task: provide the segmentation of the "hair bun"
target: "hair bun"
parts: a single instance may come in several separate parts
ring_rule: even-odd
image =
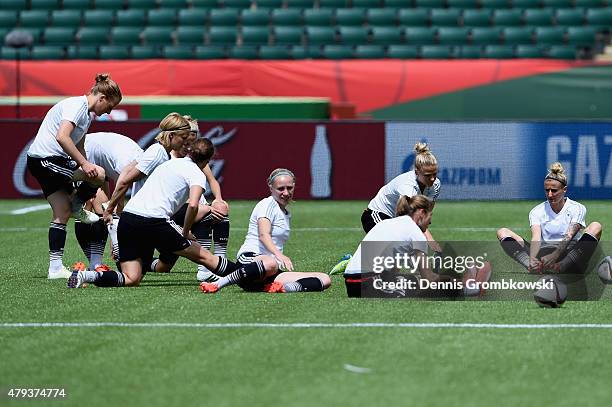
[[[98,83],[106,81],[110,79],[110,74],[106,73],[98,73],[95,78],[96,83]]]
[[[426,143],[418,142],[417,142],[414,147],[414,151],[418,154],[423,154],[429,152],[430,150],[427,144]]]
[[[560,162],[556,162],[551,165],[549,170],[551,174],[557,175],[561,175],[564,174],[564,169]]]

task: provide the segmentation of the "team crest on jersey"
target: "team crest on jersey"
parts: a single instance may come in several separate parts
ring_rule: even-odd
[[[71,170],[75,170],[79,167],[78,166],[77,162],[73,160],[69,160],[68,162],[68,166]]]

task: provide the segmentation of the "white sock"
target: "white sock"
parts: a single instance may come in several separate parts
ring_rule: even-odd
[[[63,265],[61,257],[60,259],[51,259],[50,261],[49,270],[53,271],[57,271],[61,269]]]

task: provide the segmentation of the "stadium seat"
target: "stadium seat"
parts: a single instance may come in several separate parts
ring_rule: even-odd
[[[516,9],[522,9],[533,8],[533,9],[537,8],[541,6],[541,0],[510,0],[512,7]]]
[[[116,26],[133,27],[144,27],[146,20],[146,11],[142,9],[129,9],[125,10],[121,10],[117,11],[116,16],[116,20],[115,22]]]
[[[557,25],[570,26],[579,26],[584,24],[585,18],[585,14],[584,9],[560,9],[556,11],[555,18]]]
[[[31,60],[55,60],[64,59],[66,55],[64,47],[58,46],[42,46],[33,46],[31,52]]]
[[[472,27],[487,27],[491,25],[492,12],[490,10],[486,9],[473,10],[469,9],[464,11],[462,16],[463,22],[463,26]]]
[[[567,43],[578,46],[592,46],[595,44],[596,40],[597,31],[595,27],[589,26],[585,26],[581,27],[580,26],[576,27],[567,27]]]
[[[428,9],[414,9],[399,9],[398,16],[399,24],[407,27],[414,26],[427,26],[429,19]]]
[[[271,13],[271,19],[274,25],[288,26],[293,25],[301,25],[303,20],[301,10],[297,9],[274,9]]]
[[[6,28],[18,26],[17,25],[18,19],[18,15],[17,11],[9,10],[0,10],[0,27],[8,27]]]
[[[51,25],[59,27],[67,27],[76,28],[80,26],[82,18],[82,14],[80,10],[55,10],[51,12]]]
[[[376,26],[394,26],[397,21],[397,17],[395,9],[379,8],[375,8],[373,9],[368,9],[366,13],[366,20],[369,25]]]
[[[19,26],[27,28],[42,28],[47,26],[49,18],[49,12],[46,10],[26,10],[19,13]]]
[[[259,50],[259,58],[267,60],[287,60],[291,59],[291,55],[290,50],[288,46],[278,45],[272,45],[274,46],[266,45],[262,45]]]
[[[496,9],[493,13],[493,17],[494,25],[499,26],[520,26],[522,23],[522,15],[520,10],[512,9]]]
[[[558,59],[576,59],[577,56],[576,49],[573,45],[554,45],[549,48],[547,54],[549,58]]]
[[[162,27],[160,26],[175,26],[177,22],[177,13],[175,9],[167,9],[153,9],[148,11],[147,18],[147,25]]]
[[[104,45],[99,47],[99,58],[104,60],[113,59],[120,60],[129,59],[130,55],[128,46],[122,45]]]
[[[333,19],[333,11],[330,9],[306,9],[304,12],[304,24],[311,26],[331,26]]]
[[[161,58],[161,51],[158,46],[148,45],[141,46],[131,46],[131,59],[154,59]]]
[[[67,48],[67,54],[66,52],[67,59],[73,60],[76,59],[82,59],[91,60],[98,59],[98,48],[95,46],[80,46],[72,45]]]
[[[575,0],[574,2],[574,6],[578,8],[578,7],[589,8],[597,8],[606,7],[607,3],[607,0]]]
[[[460,11],[457,9],[432,9],[431,11],[430,18],[432,26],[458,26],[459,24]]]
[[[522,44],[516,46],[515,52],[517,58],[541,58],[545,56],[541,47],[534,45],[528,45]]]
[[[510,3],[509,0],[480,0],[481,8],[486,9],[502,9],[510,7]]]
[[[388,47],[387,54],[388,58],[399,59],[416,59],[419,55],[417,47],[413,45],[391,45]]]
[[[399,27],[393,26],[387,26],[383,27],[371,27],[372,37],[372,42],[375,44],[386,45],[399,44],[403,42],[402,37],[402,31]]]
[[[158,0],[158,4],[161,9],[165,8],[178,10],[179,9],[184,9],[188,7],[191,2],[192,1],[186,0]]]
[[[189,44],[197,45],[204,44],[204,40],[205,28],[202,26],[178,26],[175,32],[175,36],[177,43],[182,45]]]
[[[514,50],[512,46],[504,45],[488,45],[484,47],[482,56],[483,58],[500,59],[507,59],[514,58]]]
[[[452,46],[446,45],[425,45],[420,48],[420,52],[419,54],[421,58],[426,59],[451,59],[454,55]]]
[[[88,9],[92,7],[93,5],[93,1],[89,0],[62,0],[62,6],[64,10],[76,10],[83,11]],[[69,54],[67,58],[70,58]]]
[[[80,45],[104,45],[108,44],[110,36],[110,27],[90,27],[84,26],[79,29],[76,34],[76,38]]]
[[[352,47],[344,45],[324,45],[322,49],[322,56],[326,59],[338,60],[347,59],[352,59],[354,55]]]
[[[112,44],[117,45],[136,45],[140,44],[141,40],[140,39],[141,29],[136,27],[113,27],[111,30],[111,40]]]
[[[502,29],[502,35],[504,39],[504,43],[509,45],[528,44],[533,43],[533,31],[532,27],[507,27]]]
[[[335,40],[336,34],[334,28],[330,27],[307,26],[305,31],[308,45],[315,45],[332,44],[336,42]]]
[[[422,8],[431,8],[429,9],[437,8],[441,9],[441,8],[445,7],[445,0],[414,0],[415,7]]]
[[[284,0],[255,0],[254,3],[256,4],[257,8],[266,8],[270,9],[281,8],[283,7]],[[260,52],[261,54],[261,49]]]
[[[385,58],[385,50],[383,46],[379,45],[357,45],[355,48],[354,57],[360,59],[381,59]]]
[[[209,24],[212,26],[236,26],[238,22],[238,16],[239,18],[238,10],[234,9],[212,9],[209,14]]]
[[[4,28],[0,26],[0,44],[4,44],[6,34],[8,34],[11,30],[7,28]]]
[[[207,35],[208,42],[209,44],[224,45],[232,45],[236,43],[237,39],[237,26],[229,27],[218,26],[214,26],[209,28]]]
[[[229,58],[238,59],[258,59],[258,52],[257,47],[248,45],[243,45],[241,46],[234,46],[229,49],[228,56]]]
[[[446,3],[449,8],[464,9],[475,9],[479,7],[479,0],[447,0]]]
[[[249,8],[251,4],[251,0],[222,0],[223,5],[225,8],[242,9],[247,9]]]
[[[75,28],[53,27],[49,27],[44,30],[43,36],[43,40],[45,44],[50,45],[69,45],[75,42]]]
[[[351,3],[352,7],[357,8],[372,9],[381,7],[383,2],[382,0],[351,0]]]
[[[124,4],[124,0],[94,0],[94,4],[96,9],[110,10],[114,10],[113,11],[122,9]]]
[[[242,44],[246,44],[265,45],[269,43],[269,27],[249,26],[243,26],[241,32]]]
[[[482,54],[482,47],[479,45],[464,45],[459,48],[458,55],[458,57],[464,59],[476,59],[481,58]]]
[[[273,26],[274,44],[293,45],[298,45],[302,43],[303,29],[299,26]]]
[[[36,45],[41,43],[42,33],[42,29],[38,28],[28,27],[20,27],[15,29],[16,30],[29,32],[32,37],[32,45]]]
[[[178,26],[193,26],[200,27],[205,26],[208,18],[208,10],[204,9],[181,9],[178,13]]]
[[[310,8],[314,7],[315,0],[286,0],[286,4],[287,8],[297,8],[299,9]]]
[[[341,44],[351,45],[366,44],[368,41],[368,29],[364,27],[341,26],[338,27],[339,35],[339,39]]]
[[[604,29],[609,32],[612,25],[612,7],[604,9],[588,9],[586,13],[586,18],[589,25]]]
[[[435,44],[435,31],[433,28],[425,27],[406,27],[404,31],[405,39],[408,44],[420,45],[429,44]]]
[[[142,32],[141,36],[145,45],[168,45],[172,44],[173,40],[172,35],[174,31],[174,27],[158,26],[146,26]]]
[[[564,28],[556,26],[554,27],[536,27],[534,33],[535,31],[535,40],[538,45],[543,45],[562,44],[564,41]]]
[[[86,10],[83,14],[83,25],[87,27],[110,27],[113,25],[115,17],[115,12],[112,10]]]
[[[322,8],[340,9],[341,8],[348,7],[348,1],[346,0],[318,0],[319,7]]]
[[[440,44],[455,44],[457,45],[466,44],[469,30],[465,27],[440,27],[438,30],[438,40]]]
[[[543,7],[547,8],[560,9],[566,9],[573,8],[574,6],[574,1],[572,0],[542,0],[542,3]]]
[[[549,26],[553,24],[553,18],[554,14],[552,9],[526,9],[524,13],[524,22],[526,25],[541,26]]]
[[[304,59],[309,57],[307,47],[300,45],[289,46],[289,50],[291,58],[297,60]]]
[[[194,59],[194,52],[193,48],[189,46],[177,45],[166,45],[161,48],[161,56],[166,59]]]
[[[410,0],[383,0],[384,6],[386,8],[393,9],[397,9],[408,8],[412,6],[412,1]]]
[[[221,59],[226,58],[226,52],[223,47],[213,46],[198,46],[195,48],[194,57],[197,59]]]
[[[365,18],[365,10],[360,8],[348,8],[346,9],[340,9],[336,10],[335,21],[337,25],[350,26],[360,26],[364,24]]]
[[[218,7],[218,1],[216,0],[191,0],[191,4],[194,9],[210,9]]]
[[[25,0],[2,0],[2,10],[10,10],[17,11],[26,10],[27,8],[27,1]]]
[[[6,46],[2,46],[0,50],[0,57],[3,59],[8,59],[12,60],[17,59],[18,55],[20,60],[27,60],[31,59],[31,52],[29,48],[22,48],[18,49],[11,47]]]
[[[258,9],[248,9],[242,11],[240,16],[241,24],[248,26],[268,26],[270,19],[270,14],[268,10]]]
[[[31,10],[48,10],[46,11],[56,10],[60,8],[59,6],[60,2],[57,0],[30,0],[30,6]],[[34,58],[34,53],[33,55],[33,60]]]
[[[138,9],[149,10],[155,8],[157,5],[157,0],[127,0],[127,8],[130,9]]]
[[[472,44],[477,44],[481,45],[494,44],[501,42],[501,28],[497,27],[476,27],[471,29],[471,34],[470,36]]]

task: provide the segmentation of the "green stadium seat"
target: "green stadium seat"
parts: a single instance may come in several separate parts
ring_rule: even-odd
[[[121,10],[117,11],[115,24],[116,26],[133,27],[144,27],[146,20],[146,10],[142,9],[129,9],[125,10]]]
[[[426,59],[449,59],[455,56],[452,47],[448,45],[425,45],[420,48],[420,52],[419,54],[421,58]]]
[[[48,10],[46,11],[56,10],[60,8],[59,5],[60,2],[57,0],[30,0],[30,9],[33,10]]]
[[[429,19],[429,14],[427,9],[419,8],[412,9],[399,9],[398,16],[399,24],[405,26],[427,26]]]
[[[236,26],[238,22],[239,15],[238,10],[234,9],[211,9],[209,16],[209,24],[212,26]]]
[[[65,58],[66,54],[64,47],[58,46],[42,46],[33,46],[31,52],[31,60],[57,60]]]
[[[502,29],[502,35],[504,39],[504,43],[510,45],[525,44],[529,44],[533,42],[533,27],[506,27]]]
[[[404,30],[405,39],[408,44],[420,45],[435,44],[435,29],[428,27],[406,27]]]
[[[226,8],[243,9],[247,9],[249,8],[251,4],[251,0],[222,0],[223,6]]]
[[[332,44],[336,42],[335,39],[336,36],[335,29],[331,27],[307,26],[305,30],[306,34],[307,43],[310,45],[316,44],[314,45]]]
[[[417,47],[413,45],[389,45],[387,52],[387,57],[395,59],[416,59],[419,55]]]
[[[381,59],[385,58],[385,50],[383,46],[379,45],[356,45],[354,53],[355,58],[362,59]]]
[[[258,58],[258,52],[257,47],[253,46],[245,45],[240,46],[234,46],[229,48],[228,57],[235,59],[245,59],[249,60]]]
[[[304,12],[304,24],[311,26],[331,26],[333,19],[333,13],[332,9],[306,9]]]
[[[48,27],[44,29],[43,38],[45,45],[69,45],[75,42],[75,28],[53,27]]]
[[[179,9],[184,9],[188,7],[191,1],[187,0],[158,0],[158,4],[160,8],[170,8],[178,10]]]
[[[4,28],[0,27],[0,44],[4,44],[6,33],[7,35],[9,31],[10,33],[10,29],[8,28]]]
[[[30,49],[26,47],[18,49],[6,46],[2,46],[0,50],[0,57],[3,59],[15,60],[18,56],[20,60],[27,60],[31,59],[31,53]]]
[[[552,9],[526,9],[524,12],[524,21],[526,25],[541,26],[549,26],[553,24],[553,19],[554,13]]]
[[[131,59],[156,59],[161,58],[161,50],[157,46],[149,45],[145,45],[141,46],[131,46]]]
[[[482,54],[482,47],[479,45],[464,45],[459,48],[458,53],[458,57],[464,59],[476,59],[481,58]]]
[[[491,10],[487,9],[482,9],[474,10],[470,9],[464,11],[462,16],[463,18],[463,25],[469,27],[487,27],[491,25],[492,14]]]
[[[25,0],[2,0],[1,7],[2,10],[10,10],[17,11],[26,10],[27,8],[27,1]]]
[[[507,59],[514,58],[514,50],[512,46],[504,45],[488,45],[484,47],[482,56],[483,58],[500,59]]]
[[[396,25],[397,19],[396,9],[380,8],[373,8],[367,10],[366,15],[366,20],[369,25],[376,26],[392,26]]]
[[[441,8],[445,7],[445,0],[414,0],[415,7],[422,8]]]
[[[205,26],[208,18],[208,10],[204,9],[183,9],[178,11],[178,26]]]
[[[302,43],[303,31],[301,26],[273,26],[274,44],[293,45],[299,45]]]
[[[166,9],[153,9],[148,11],[147,16],[147,24],[153,26],[175,26],[177,22],[177,11],[174,9],[164,8]]]
[[[357,8],[372,9],[381,7],[383,2],[382,0],[351,0],[351,3],[352,7]]]
[[[24,31],[26,31],[30,33],[32,37],[33,43],[32,41],[33,46],[41,43],[42,35],[42,29],[38,28],[30,27],[18,27],[20,28],[15,28],[15,30]]]
[[[440,27],[438,30],[438,40],[440,44],[455,44],[457,45],[466,44],[468,36],[469,30],[467,27]]]
[[[75,10],[84,11],[92,7],[93,5],[93,1],[89,0],[62,0],[62,6],[64,10]],[[68,55],[68,58],[70,58],[70,55]],[[97,55],[97,51],[96,49],[96,53]]]
[[[76,38],[80,45],[105,45],[109,43],[110,33],[110,27],[91,27],[83,26],[78,30],[76,34]]]
[[[533,9],[537,8],[541,6],[541,0],[510,0],[512,7],[516,9],[524,9],[533,8]]]
[[[0,27],[4,27],[11,28],[17,26],[18,20],[18,15],[17,11],[9,10],[0,10]]]
[[[394,9],[408,8],[412,7],[412,0],[383,0],[383,5],[385,8]]]
[[[269,43],[269,27],[251,26],[243,26],[241,32],[242,44],[246,44],[265,45]]]
[[[67,27],[76,28],[80,26],[82,18],[82,14],[80,10],[55,10],[51,12],[51,25],[59,27]]]
[[[288,46],[276,45],[262,45],[259,50],[259,58],[267,60],[287,60],[291,59],[291,55],[290,50]]]
[[[545,56],[541,47],[534,45],[526,45],[522,44],[516,46],[515,52],[517,58],[541,58]]]
[[[584,24],[585,18],[585,13],[584,9],[560,9],[556,11],[556,15],[555,17],[557,25],[570,26],[579,26]]]
[[[207,35],[208,41],[209,44],[222,45],[232,45],[236,43],[238,35],[236,26],[231,27],[217,26],[213,26],[209,28]]]
[[[588,9],[586,13],[586,18],[589,25],[594,26],[601,28],[607,29],[608,33],[610,31],[610,27],[612,27],[612,7],[604,9]]]
[[[255,0],[254,3],[255,3],[257,8],[266,8],[270,9],[281,8],[283,7],[284,0]],[[261,54],[261,50],[260,48],[260,52]]]
[[[338,29],[340,36],[340,43],[343,44],[351,45],[366,44],[368,41],[368,29],[362,26],[361,27],[345,26],[339,26]]]
[[[144,45],[169,45],[173,43],[173,37],[172,35],[174,31],[174,27],[158,26],[146,26],[142,32],[142,37]]]
[[[111,30],[111,40],[112,44],[117,45],[136,45],[140,44],[141,40],[140,39],[141,29],[136,27],[113,27]]]
[[[19,13],[19,24],[21,27],[32,28],[42,28],[48,25],[49,16],[49,12],[46,10],[26,10]]]
[[[325,45],[322,49],[322,54],[325,59],[339,60],[346,59],[352,59],[354,56],[354,52],[352,47],[344,45]]]
[[[124,4],[124,0],[94,0],[94,4],[96,9],[112,10],[114,11],[122,9]]]
[[[576,49],[573,45],[554,45],[549,48],[547,54],[549,58],[558,59],[576,59],[577,56]]]
[[[348,7],[348,1],[346,0],[318,0],[319,7],[322,8],[327,8],[338,9]]]
[[[270,21],[270,12],[266,9],[246,9],[248,10],[243,10],[240,16],[241,24],[249,26],[268,26]]]
[[[130,9],[138,9],[149,10],[157,7],[157,0],[127,0],[127,8]]]
[[[534,33],[535,31],[535,40],[538,45],[545,45],[562,44],[564,41],[564,28],[556,26],[554,27],[536,27]]]
[[[432,9],[430,14],[431,26],[457,26],[459,23],[460,11],[457,9]]]
[[[191,4],[194,9],[199,9],[197,8],[204,9],[210,9],[218,7],[218,3],[217,0],[191,0]]]
[[[296,8],[301,9],[310,8],[314,7],[315,0],[286,0],[286,4],[287,8]]]
[[[198,46],[195,48],[194,57],[197,59],[223,59],[227,57],[225,48],[217,46]]]
[[[494,25],[499,26],[518,26],[522,25],[522,14],[520,10],[514,9],[498,9],[493,11],[493,15]]]
[[[115,17],[115,12],[112,10],[86,10],[83,14],[83,25],[87,27],[110,27],[113,25]]]
[[[597,35],[597,31],[595,27],[589,26],[585,26],[581,27],[567,27],[567,43],[578,46],[591,46],[596,43]]]
[[[447,0],[446,3],[449,8],[466,9],[475,9],[479,7],[479,0]]]
[[[178,44],[190,44],[197,45],[204,44],[204,40],[205,30],[204,26],[178,26],[175,32],[175,37]]]
[[[510,7],[510,3],[509,0],[480,0],[481,8],[486,9],[502,9]]]
[[[296,60],[308,58],[308,52],[307,47],[299,45],[295,45],[290,47],[290,54],[292,59],[296,59]]]
[[[470,36],[472,45],[473,44],[485,45],[490,44],[496,44],[501,42],[501,28],[497,27],[476,27],[471,29],[471,34]]]
[[[589,8],[597,8],[606,7],[608,0],[575,0],[574,2],[574,6],[578,8],[578,7]]]
[[[400,44],[403,42],[402,37],[402,31],[399,27],[393,26],[386,26],[382,27],[371,27],[372,37],[372,43],[376,44],[385,45]]]
[[[194,59],[194,52],[193,48],[189,46],[177,45],[167,45],[162,47],[161,52],[161,57],[168,59]]]
[[[542,0],[542,3],[543,7],[557,9],[566,9],[573,8],[574,6],[574,0]]]
[[[306,54],[307,58],[316,59],[323,59],[324,57],[322,49],[323,47],[319,45],[315,46],[312,46],[306,47]]]
[[[98,59],[98,47],[94,46],[80,46],[72,45],[67,48],[67,54],[66,52],[67,59],[73,60],[78,59],[93,60]]]
[[[362,26],[365,20],[365,10],[360,8],[348,8],[346,9],[340,9],[336,10],[335,19],[337,25],[350,26]]]
[[[113,59],[118,60],[124,60],[130,58],[130,54],[128,46],[124,45],[104,45],[99,47],[99,58],[105,60]]]
[[[277,9],[272,10],[271,14],[271,18],[274,25],[281,25],[285,26],[294,25],[301,25],[303,21],[302,13],[300,9]]]

